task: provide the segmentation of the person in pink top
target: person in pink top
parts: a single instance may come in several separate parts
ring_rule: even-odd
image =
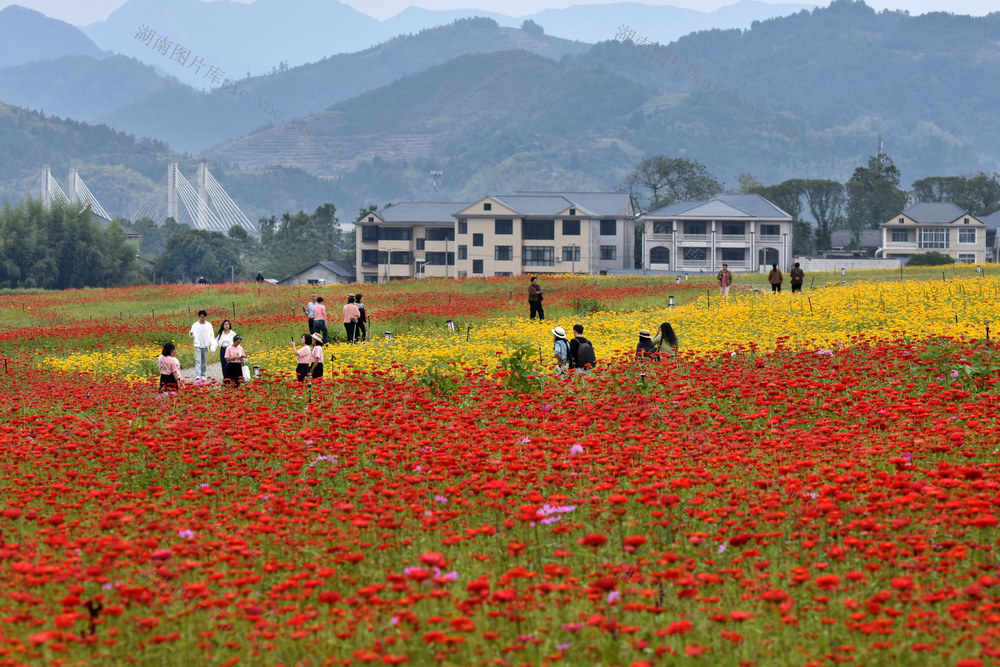
[[[357,339],[357,326],[361,316],[360,310],[357,306],[355,296],[351,295],[347,297],[347,303],[343,308],[343,317],[348,343],[356,343]]]
[[[318,334],[313,334],[314,344],[312,351],[311,364],[310,369],[313,379],[321,378],[323,375],[323,360],[324,362],[323,346],[321,338]]]
[[[227,362],[226,375],[224,379],[224,383],[236,387],[243,381],[243,362],[247,357],[242,346],[242,337],[239,335],[235,335],[231,346],[227,348],[225,358]]]
[[[322,343],[325,344],[328,342],[327,317],[326,308],[323,297],[317,297],[316,302],[313,308],[313,333],[319,333],[322,329]]]
[[[302,383],[309,372],[312,356],[312,352],[308,344],[313,340],[311,334],[303,334],[300,339],[300,348],[295,349],[294,338],[292,338],[292,346],[297,356],[296,375],[296,379]]]
[[[177,353],[177,346],[173,343],[168,341],[163,347],[160,355],[157,360],[157,366],[160,373],[160,379],[159,392],[177,391],[179,389],[180,373],[180,365],[179,361],[176,357]]]

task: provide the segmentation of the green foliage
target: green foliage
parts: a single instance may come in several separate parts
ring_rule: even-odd
[[[951,202],[974,216],[982,216],[990,214],[1000,208],[1000,174],[989,175],[983,171],[972,177],[959,176],[947,177],[928,177],[914,182],[912,195],[916,202]]]
[[[591,314],[605,310],[596,298],[585,297],[577,299],[576,312],[579,314]]]
[[[233,274],[242,274],[243,270],[237,242],[221,233],[190,229],[186,229],[175,234],[168,240],[165,251],[156,261],[156,274],[169,282],[192,282],[203,276],[212,283],[229,282]]]
[[[528,345],[521,345],[512,350],[500,360],[500,365],[503,372],[503,385],[510,389],[514,389],[517,394],[524,394],[540,390],[544,384],[535,367],[533,361],[536,350]]]
[[[810,212],[817,224],[814,236],[814,248],[821,251],[831,248],[831,233],[841,215],[846,203],[846,195],[844,186],[836,180],[804,180],[803,194]]]
[[[696,200],[709,198],[723,192],[723,187],[708,171],[706,167],[698,161],[685,158],[668,158],[662,154],[643,160],[626,176],[624,185],[632,197],[634,202],[639,202],[642,209],[642,202],[648,202],[648,207],[642,210],[651,211],[681,200]]]
[[[457,390],[458,384],[453,372],[449,372],[448,365],[444,363],[439,362],[428,367],[423,376],[420,377],[418,381],[421,385],[427,388],[436,396],[451,396]]]
[[[936,251],[929,251],[923,253],[912,255],[905,266],[936,266],[953,264],[956,262],[952,257]]]
[[[860,241],[861,233],[864,229],[878,229],[879,225],[905,209],[908,197],[899,187],[900,175],[899,170],[884,152],[870,158],[866,166],[858,166],[846,186],[848,195],[847,210],[847,221],[853,237],[856,242]]]
[[[111,286],[133,284],[142,278],[135,262],[135,248],[128,243],[117,221],[111,222],[105,230],[88,209],[80,210],[76,204],[54,204],[48,211],[40,202],[29,199],[14,208],[6,205],[0,213],[0,286],[53,289]]]
[[[241,239],[241,250],[254,272],[258,270],[269,276],[284,278],[321,261],[334,261],[349,266],[353,264],[355,253],[354,232],[344,234],[336,215],[336,207],[329,202],[318,207],[311,216],[301,211],[293,215],[286,213],[282,215],[280,222],[273,216],[260,220],[261,239],[257,246],[250,243],[251,239]]]

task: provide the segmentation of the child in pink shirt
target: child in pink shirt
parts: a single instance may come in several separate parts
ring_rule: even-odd
[[[177,391],[179,388],[180,374],[180,364],[176,357],[177,353],[176,345],[171,342],[167,342],[163,347],[160,355],[157,360],[157,366],[160,373],[160,381],[159,392],[172,391]]]
[[[233,344],[226,350],[225,357],[227,363],[224,383],[234,386],[238,386],[243,379],[243,371],[242,373],[243,362],[246,358],[245,352],[241,345],[242,339],[241,335],[236,335],[233,340]]]

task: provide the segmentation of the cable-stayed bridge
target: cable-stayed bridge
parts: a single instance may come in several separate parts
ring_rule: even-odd
[[[146,200],[132,212],[130,219],[148,218],[160,225],[169,217],[182,224],[186,224],[196,229],[226,233],[234,226],[239,226],[255,236],[259,234],[257,227],[247,218],[210,172],[204,162],[199,163],[194,186],[180,172],[177,162],[171,161],[165,174]],[[80,177],[76,169],[70,169],[66,193],[52,175],[49,167],[45,166],[39,180],[29,194],[42,202],[47,209],[56,201],[89,205],[93,213],[107,220],[112,219]]]

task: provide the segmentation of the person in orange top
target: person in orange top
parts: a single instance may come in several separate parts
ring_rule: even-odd
[[[343,319],[348,343],[355,343],[357,339],[357,325],[360,320],[361,314],[359,309],[356,304],[355,296],[351,295],[347,297],[347,302],[343,308]]]

